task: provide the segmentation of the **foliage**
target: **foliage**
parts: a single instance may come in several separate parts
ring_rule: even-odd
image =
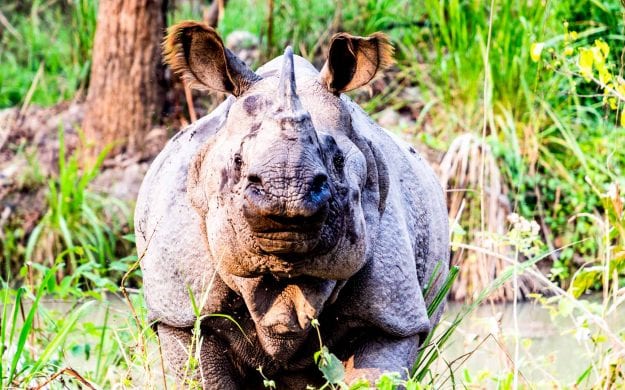
[[[264,60],[270,59],[282,53],[287,45],[293,45],[296,53],[320,65],[320,57],[322,50],[334,32],[347,31],[359,35],[367,35],[377,31],[386,31],[408,51],[417,42],[419,35],[416,30],[409,30],[405,26],[412,26],[415,20],[420,19],[420,8],[416,2],[399,2],[388,0],[361,0],[345,2],[338,2],[330,0],[306,0],[300,1],[278,0],[273,2],[273,14],[269,14],[269,2],[252,3],[248,0],[230,0],[218,28],[223,37],[243,28],[260,37]],[[195,3],[181,3],[169,23],[187,19],[197,19],[201,11],[194,7]],[[271,38],[268,29],[269,19],[272,25]]]
[[[105,211],[112,211],[114,207],[119,208],[122,216],[127,218],[129,213],[126,205],[113,199],[105,199],[89,191],[88,186],[99,172],[102,163],[108,151],[107,147],[100,155],[92,166],[82,170],[79,165],[78,155],[74,154],[67,159],[64,144],[63,130],[59,134],[59,173],[58,178],[48,180],[48,191],[47,195],[48,211],[31,234],[26,252],[26,259],[30,260],[33,256],[41,262],[43,257],[36,252],[35,248],[45,235],[52,236],[45,241],[51,242],[53,255],[65,249],[69,258],[69,271],[75,270],[78,265],[74,254],[83,255],[90,261],[105,267],[105,262],[114,256],[117,241],[117,233],[120,229],[114,227],[120,223],[116,219],[112,221],[113,229],[109,228],[105,218]],[[111,212],[113,219],[118,217]]]
[[[607,193],[601,195],[602,204],[606,214],[604,221],[595,220],[601,231],[598,239],[603,241],[599,258],[594,262],[580,267],[573,276],[571,286],[571,292],[575,297],[579,297],[591,289],[601,285],[606,292],[611,288],[616,291],[625,286],[625,214],[623,207],[622,195],[620,189],[617,185],[613,185]]]
[[[0,30],[0,104],[0,108],[31,103],[41,105],[50,105],[72,98],[80,88],[85,86],[90,67],[92,42],[96,23],[97,1],[91,0],[67,0],[48,2],[35,0],[31,2],[12,1],[4,2],[0,5],[0,12],[6,16],[8,28]],[[18,12],[20,7],[27,8],[24,12]]]
[[[133,240],[131,236],[124,236],[128,232],[130,213],[130,207],[119,200],[94,193],[88,187],[99,173],[108,149],[104,150],[91,167],[80,167],[78,151],[67,157],[62,127],[58,133],[59,144],[58,175],[47,180],[46,203],[47,211],[31,232],[23,249],[14,234],[4,234],[17,242],[2,245],[4,261],[9,264],[14,256],[20,256],[22,265],[19,275],[34,285],[38,279],[37,272],[44,275],[53,266],[56,271],[56,276],[60,281],[60,290],[55,291],[60,297],[75,296],[83,296],[83,290],[97,296],[97,290],[116,291],[115,281],[119,280],[136,256],[132,255]],[[11,276],[10,265],[6,265],[5,276],[8,280]],[[38,180],[45,180],[42,176]]]
[[[6,361],[10,364],[3,368],[0,363],[0,387],[6,377],[6,385],[17,383],[28,383],[32,377],[41,375],[45,371],[45,367],[53,364],[59,358],[54,352],[64,343],[70,331],[74,329],[78,320],[85,312],[92,302],[82,305],[66,318],[54,321],[49,338],[45,346],[38,356],[31,355],[24,349],[30,338],[36,337],[39,332],[35,324],[35,318],[40,312],[40,304],[43,294],[48,291],[48,287],[53,282],[54,270],[48,270],[45,274],[22,324],[18,323],[18,310],[24,310],[23,299],[27,292],[26,288],[19,288],[15,293],[14,302],[10,302],[12,291],[8,289],[6,284],[3,288],[3,308],[2,325],[0,332],[2,350],[0,354],[1,361]],[[10,316],[8,310],[12,305],[12,312]]]
[[[51,388],[84,388],[94,382],[105,388],[116,386],[127,382],[126,376],[139,369],[143,370],[143,375],[150,375],[141,365],[150,361],[149,352],[136,346],[145,346],[144,342],[155,343],[155,336],[146,322],[139,322],[118,313],[120,308],[113,304],[102,305],[92,300],[85,302],[50,301],[63,287],[56,282],[57,267],[46,270],[39,285],[14,289],[3,283],[0,290],[0,300],[2,304],[0,335],[0,387],[4,388],[41,386],[52,381]],[[68,361],[81,364],[77,371],[68,367]],[[145,318],[145,311],[140,311],[137,320]],[[66,376],[59,381],[53,379],[60,375]],[[135,305],[138,297],[132,297]]]
[[[580,31],[571,30],[568,23],[564,23],[562,39],[551,42],[537,42],[532,47],[533,61],[544,63],[546,69],[565,78],[568,84],[571,108],[566,113],[579,120],[571,123],[561,114],[554,111],[549,112],[555,123],[546,132],[543,164],[545,168],[560,173],[549,178],[546,174],[539,179],[543,182],[547,181],[546,201],[555,206],[551,215],[547,214],[545,220],[558,235],[561,243],[593,238],[581,243],[567,253],[563,253],[554,265],[554,276],[562,279],[572,277],[574,282],[580,283],[580,276],[584,275],[585,287],[579,291],[578,295],[592,287],[599,288],[602,283],[601,278],[591,278],[587,268],[583,266],[574,275],[570,273],[580,266],[571,264],[573,256],[582,256],[583,262],[592,264],[605,258],[605,247],[596,243],[607,242],[604,238],[606,225],[614,224],[614,205],[620,196],[618,188],[623,187],[625,170],[625,150],[609,140],[625,139],[623,107],[625,103],[625,82],[622,77],[622,59],[616,58],[609,45],[610,36],[600,37],[601,29],[597,27]],[[571,219],[575,219],[575,231],[568,235],[560,233]],[[617,62],[621,62],[619,71]]]
[[[426,2],[431,28],[427,47],[416,52],[423,53],[425,64],[398,64],[422,86],[423,102],[415,102],[427,108],[423,122],[428,126],[414,131],[431,131],[438,140],[432,142],[433,136],[423,132],[419,138],[430,145],[444,150],[460,131],[482,132],[498,159],[498,167],[504,175],[513,209],[520,214],[541,223],[546,244],[551,248],[567,247],[551,256],[553,262],[552,276],[565,287],[580,264],[597,259],[600,248],[595,239],[599,233],[591,216],[603,215],[602,203],[593,186],[603,193],[612,182],[623,184],[624,150],[609,140],[624,139],[625,131],[601,103],[603,99],[594,86],[577,75],[532,60],[562,45],[562,52],[580,49],[585,55],[597,57],[594,67],[597,79],[607,72],[595,66],[621,61],[614,51],[607,48],[622,46],[622,39],[610,32],[623,30],[622,12],[619,3],[584,1],[582,8],[569,2],[494,2],[492,25],[488,23],[491,12],[488,2],[453,1],[447,2]],[[468,209],[462,225],[465,229],[481,224],[480,213]],[[570,63],[577,63],[577,57],[569,54]],[[610,65],[614,73],[619,66]],[[597,18],[588,21],[589,14]],[[604,43],[594,47],[595,41]],[[568,63],[558,56],[560,63]]]

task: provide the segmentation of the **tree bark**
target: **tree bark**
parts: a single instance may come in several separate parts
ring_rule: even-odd
[[[144,139],[151,127],[160,117],[163,106],[164,90],[164,79],[160,45],[164,32],[167,0],[100,0],[93,52],[90,84],[87,97],[85,118],[83,122],[83,128],[88,143],[94,145],[92,157],[110,143],[115,144],[111,154],[126,153],[132,155],[141,154]]]

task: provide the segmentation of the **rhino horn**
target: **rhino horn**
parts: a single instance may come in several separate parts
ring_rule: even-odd
[[[308,115],[303,109],[299,98],[296,91],[296,85],[294,65],[294,57],[292,48],[289,45],[285,50],[283,57],[283,62],[278,89],[278,93],[277,110],[282,118],[289,117],[296,120]]]

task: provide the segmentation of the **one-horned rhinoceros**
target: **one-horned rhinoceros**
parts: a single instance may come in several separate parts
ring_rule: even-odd
[[[144,180],[137,203],[135,223],[149,318],[155,325],[168,366],[181,378],[188,377],[189,354],[197,358],[196,380],[206,389],[260,388],[263,384],[258,367],[281,388],[296,389],[325,383],[312,358],[322,342],[344,363],[346,383],[362,377],[373,380],[384,371],[404,372],[413,362],[421,342],[439,320],[440,310],[428,316],[427,309],[448,273],[448,221],[442,189],[431,169],[414,149],[374,123],[355,103],[341,93],[367,84],[378,71],[392,62],[392,48],[384,35],[378,33],[365,38],[342,33],[333,36],[327,61],[321,72],[287,48],[284,54],[253,72],[228,49],[214,30],[200,23],[184,22],[171,28],[165,43],[166,60],[174,70],[200,88],[232,94],[213,112],[177,134],[156,158]],[[312,320],[319,321],[320,340]]]

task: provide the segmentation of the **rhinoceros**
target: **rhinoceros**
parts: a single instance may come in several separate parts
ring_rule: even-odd
[[[214,29],[197,22],[183,22],[170,29],[164,45],[168,64],[197,88],[231,94],[217,109],[175,135],[153,162],[141,187],[136,206],[136,242],[141,261],[148,317],[156,329],[169,369],[181,378],[194,378],[206,389],[263,388],[263,378],[258,368],[280,388],[297,389],[325,383],[313,357],[321,342],[344,363],[346,383],[362,378],[373,380],[385,371],[405,372],[412,365],[419,347],[440,317],[440,310],[428,316],[427,308],[448,273],[448,220],[442,188],[432,170],[415,149],[375,123],[359,106],[342,93],[369,83],[378,72],[392,63],[392,47],[383,33],[359,37],[340,32],[331,39],[327,61],[320,72],[288,47],[283,54],[253,72],[226,47]],[[197,356],[196,374],[189,373],[189,355]]]

